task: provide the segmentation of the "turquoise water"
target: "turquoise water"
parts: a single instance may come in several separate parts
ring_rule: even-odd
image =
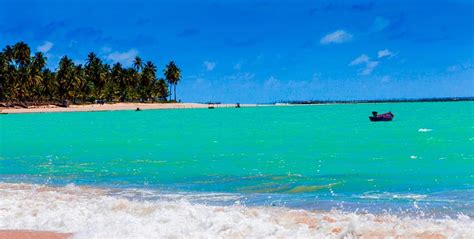
[[[71,183],[105,188],[143,188],[166,192],[204,193],[211,192],[231,193],[244,196],[243,203],[251,205],[268,205],[315,209],[339,208],[351,211],[358,209],[378,212],[386,210],[420,211],[424,213],[446,215],[461,213],[474,216],[474,102],[450,102],[446,103],[405,103],[246,108],[166,110],[58,113],[0,115],[0,182],[64,185]],[[396,115],[393,122],[369,122],[368,117],[373,110],[381,113],[390,110]]]

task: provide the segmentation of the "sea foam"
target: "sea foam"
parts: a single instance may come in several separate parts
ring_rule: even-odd
[[[474,234],[474,220],[462,215],[454,219],[427,219],[404,217],[389,214],[383,215],[348,213],[337,211],[322,212],[290,209],[281,207],[246,207],[241,205],[223,206],[211,206],[203,204],[193,203],[183,198],[150,200],[136,200],[121,196],[112,190],[73,186],[55,187],[27,184],[12,184],[0,183],[0,229],[48,230],[73,233],[75,238],[155,238],[159,237],[174,238],[312,238],[356,238],[362,236],[377,238],[402,236],[407,237],[444,237],[468,238]]]
[[[416,200],[422,200],[427,198],[427,195],[421,194],[404,194],[386,193],[367,193],[358,197],[365,199],[397,199]]]
[[[433,130],[431,129],[425,128],[421,128],[417,131],[420,132],[429,132]]]

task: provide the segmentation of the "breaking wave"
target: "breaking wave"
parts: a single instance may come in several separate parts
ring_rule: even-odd
[[[239,196],[228,194],[164,194],[148,191],[106,189],[76,186],[54,187],[30,184],[22,184],[0,183],[0,229],[46,230],[73,233],[75,238],[154,238],[158,237],[175,238],[260,238],[264,237],[283,238],[356,238],[363,235],[371,238],[390,237],[443,237],[469,238],[474,232],[474,220],[464,215],[459,215],[455,218],[426,218],[404,217],[391,214],[377,215],[366,213],[343,212],[335,210],[329,211],[317,211],[299,210],[282,207],[249,207],[238,204],[223,206],[213,206],[202,203],[193,203],[193,198],[204,198],[208,200],[228,200],[238,202]],[[404,195],[403,197],[414,199],[423,198],[422,195]],[[141,195],[141,200],[136,199],[137,194]]]
[[[403,194],[385,193],[367,193],[359,197],[365,199],[398,199],[417,200],[421,200],[427,198],[427,195],[423,194]]]

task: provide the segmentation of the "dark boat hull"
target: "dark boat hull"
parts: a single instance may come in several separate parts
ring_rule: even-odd
[[[369,117],[370,121],[374,122],[381,121],[392,121],[392,118],[380,118],[371,116]]]
[[[392,120],[394,116],[390,111],[389,113],[387,113],[379,115],[373,116],[369,116],[370,121],[374,122],[383,121],[392,121]]]

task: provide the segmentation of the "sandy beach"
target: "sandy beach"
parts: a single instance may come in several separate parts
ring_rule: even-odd
[[[93,112],[104,111],[127,110],[136,110],[138,107],[141,110],[164,109],[184,109],[203,108],[207,108],[211,106],[215,108],[232,108],[236,107],[236,104],[213,104],[191,103],[115,103],[113,104],[98,104],[76,105],[72,105],[66,108],[53,105],[42,106],[25,108],[0,108],[0,113],[14,114],[21,113],[38,113],[61,112]],[[248,107],[267,106],[269,105],[253,104],[240,104],[240,107]]]

